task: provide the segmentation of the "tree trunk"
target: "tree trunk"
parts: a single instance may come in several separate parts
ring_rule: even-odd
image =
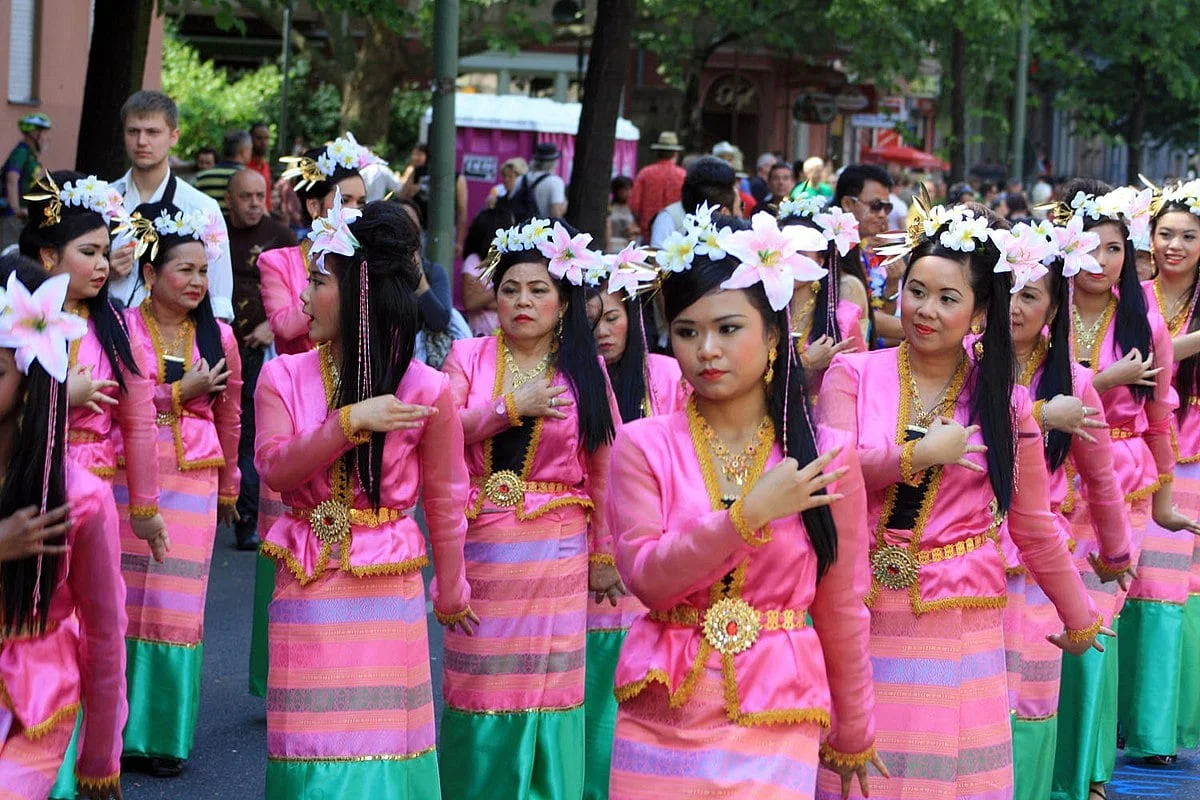
[[[703,122],[701,96],[700,98],[701,82],[704,62],[702,61],[688,68],[685,81],[679,119],[676,126],[679,138],[686,152],[698,152],[702,150]]]
[[[389,126],[392,93],[404,78],[407,65],[403,39],[380,21],[372,21],[358,53],[355,68],[343,79],[341,115],[344,128],[354,131],[358,142],[376,149],[385,145]]]
[[[125,171],[126,160],[123,133],[120,121],[120,108],[129,96],[142,87],[149,34],[154,11],[154,3],[123,0],[95,0],[92,31],[81,116],[81,130],[76,153],[76,170],[113,179]]]
[[[1146,98],[1148,90],[1145,66],[1139,62],[1134,65],[1134,85],[1140,88],[1135,92],[1133,106],[1130,112],[1126,138],[1128,150],[1126,185],[1141,186],[1139,175],[1142,171],[1142,161],[1146,131]]]
[[[630,58],[633,25],[638,0],[599,0],[593,33],[575,150],[574,164],[568,194],[568,217],[575,227],[592,235],[596,243],[605,243],[609,189],[615,145],[615,131]]]
[[[966,36],[956,24],[952,31],[951,54],[951,78],[952,82],[951,105],[952,128],[950,148],[950,183],[964,181],[966,172],[966,70]]]

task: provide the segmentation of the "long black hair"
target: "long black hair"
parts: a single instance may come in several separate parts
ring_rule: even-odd
[[[207,290],[199,305],[190,312],[195,328],[196,345],[204,359],[212,366],[225,357],[220,330],[213,312],[210,300],[210,294]],[[156,275],[160,275],[175,249],[183,244],[200,242],[190,235],[166,234],[158,233],[157,250],[152,247],[147,247],[139,259],[137,277],[138,281],[144,280],[144,266],[150,265]],[[173,218],[181,210],[172,204],[159,202],[140,205],[134,212],[149,220],[154,220],[164,213]],[[158,376],[161,381],[165,376]]]
[[[376,396],[394,395],[413,358],[416,336],[420,328],[415,291],[422,274],[417,258],[420,247],[419,232],[404,208],[390,201],[375,201],[364,206],[362,216],[351,225],[359,246],[351,257],[328,253],[324,263],[337,280],[340,295],[341,361],[336,406],[350,405]],[[356,469],[360,483],[376,510],[381,506],[382,462],[386,434],[375,431],[367,443],[354,447],[342,457],[348,469]],[[368,317],[366,324],[369,347],[369,363],[362,363],[359,333],[365,292]],[[364,263],[368,287],[363,286]],[[363,392],[364,376],[370,389]]]
[[[560,300],[566,300],[561,333],[557,335],[556,367],[567,377],[572,389],[578,414],[578,430],[580,438],[589,454],[613,440],[615,433],[615,425],[607,398],[607,383],[599,359],[586,309],[587,297],[585,288],[575,286],[565,279],[551,277],[551,282],[556,287]],[[541,263],[548,266],[549,260],[537,250],[505,252],[500,258],[492,278],[493,291],[498,293],[508,269],[520,263]],[[579,232],[563,219],[552,219],[552,223],[560,223],[573,238]]]
[[[842,337],[836,316],[836,308],[839,300],[840,260],[834,243],[830,242],[820,265],[827,269],[826,275],[820,279],[812,315],[812,322],[807,343],[815,341],[825,335],[829,336],[836,342],[840,342]],[[824,230],[812,218],[805,216],[789,216],[780,222],[780,227],[801,226],[820,232]]]
[[[478,256],[481,260],[486,259],[492,242],[497,230],[511,227],[515,223],[512,214],[508,209],[500,207],[482,209],[470,223],[464,241],[463,251],[464,257],[474,254]]]
[[[49,488],[45,496],[45,507],[50,510],[60,507],[67,500],[64,468],[67,402],[65,385],[57,382],[35,361],[23,381],[18,404],[13,410],[16,422],[9,463],[0,467],[4,479],[0,489],[0,518],[5,518],[26,507],[40,507],[47,454],[46,444],[53,428],[54,445],[50,453]],[[39,601],[35,609],[33,599],[37,580],[38,556],[0,562],[0,591],[3,613],[3,632],[5,636],[32,631],[41,634],[45,629],[62,556],[55,554],[43,554]],[[18,256],[0,257],[0,284],[5,283],[13,271],[31,293],[46,279],[46,274],[37,263]],[[45,542],[50,545],[62,545],[64,536]],[[51,422],[48,411],[53,402],[56,410],[55,418]]]
[[[1042,369],[1042,375],[1034,391],[1034,399],[1048,401],[1060,395],[1073,395],[1071,351],[1071,316],[1069,282],[1062,274],[1064,263],[1059,257],[1049,267],[1045,282],[1051,308],[1056,310],[1055,316],[1049,327],[1048,347]],[[1045,437],[1044,454],[1049,470],[1053,472],[1060,468],[1068,456],[1072,440],[1072,434],[1058,430],[1048,431]]]
[[[1176,410],[1177,419],[1181,424],[1191,407],[1191,399],[1200,395],[1200,354],[1194,354],[1176,363],[1177,370],[1175,383],[1179,404]],[[1197,300],[1196,284],[1200,271],[1200,265],[1193,269],[1192,283],[1189,289],[1193,297],[1185,333],[1192,333],[1200,328],[1200,304]],[[1175,212],[1192,213],[1189,205],[1183,202],[1173,201],[1165,204],[1154,216],[1151,222],[1151,236],[1156,232],[1160,219],[1167,213]]]
[[[30,201],[29,219],[20,236],[19,246],[21,254],[35,263],[39,262],[41,249],[54,249],[61,255],[70,242],[95,230],[109,228],[101,214],[84,207],[61,205],[59,223],[43,226],[45,211],[53,200]],[[107,280],[95,296],[83,301],[103,350],[110,363],[115,378],[121,389],[125,389],[124,372],[140,375],[129,341],[123,317],[117,312],[109,297],[109,285]],[[50,174],[59,187],[68,182],[75,183],[85,178],[79,173],[70,171],[58,171]]]
[[[1136,249],[1128,238],[1129,230],[1125,222],[1107,217],[1097,219],[1084,215],[1083,229],[1087,231],[1106,223],[1116,224],[1124,236],[1123,245],[1124,259],[1117,287],[1118,299],[1113,321],[1114,331],[1114,353],[1118,358],[1136,348],[1144,359],[1153,351],[1152,334],[1148,314],[1148,305],[1137,274]],[[1098,197],[1112,191],[1112,186],[1095,179],[1077,178],[1069,181],[1063,186],[1062,196],[1072,198],[1080,191]],[[1155,386],[1134,385],[1127,386],[1134,397],[1143,401],[1153,398]],[[1099,371],[1098,364],[1090,364],[1091,369]]]
[[[789,325],[786,311],[773,311],[761,284],[741,290],[761,315],[766,333],[773,331],[777,334],[775,377],[766,391],[768,411],[774,425],[775,439],[787,456],[794,458],[802,465],[812,462],[818,455],[808,404],[804,371],[789,336]],[[687,308],[706,295],[721,291],[720,285],[731,277],[739,262],[732,256],[716,261],[704,256],[695,256],[690,269],[669,275],[662,284],[666,319],[669,324]],[[829,506],[806,509],[800,515],[817,556],[818,578],[824,575],[837,556],[837,530]],[[721,217],[720,226],[728,225],[736,229],[748,227],[744,222]]]
[[[968,253],[942,246],[939,236],[950,227],[948,223],[912,250],[903,280],[907,282],[913,266],[922,258],[934,256],[951,260],[967,268],[967,279],[974,295],[974,311],[985,311],[987,323],[980,340],[983,350],[971,370],[966,386],[970,400],[970,421],[978,425],[987,448],[988,474],[1000,511],[1007,512],[1011,503],[1014,485],[1015,438],[1012,404],[1015,360],[1010,324],[1010,305],[1011,273],[992,271],[1001,256],[991,239],[977,245],[974,251]],[[963,204],[978,218],[985,218],[992,229],[1007,229],[1010,225],[979,203]]]
[[[347,168],[337,164],[332,175],[326,176],[323,180],[307,185],[302,189],[297,188],[296,193],[301,202],[301,208],[304,221],[307,226],[312,224],[313,218],[308,209],[307,200],[312,199],[323,203],[326,198],[333,193],[339,182],[350,177],[361,176],[358,168]],[[315,161],[325,154],[326,148],[320,147],[306,151],[304,156]]]
[[[639,299],[630,297],[626,294],[619,299],[627,316],[626,340],[621,356],[616,362],[606,365],[607,371],[623,422],[629,422],[644,417],[644,402],[647,395],[646,373],[647,361],[645,323],[643,317],[642,305]],[[586,293],[589,301],[594,297],[602,304],[606,288],[590,289]],[[603,317],[604,311],[601,304],[601,311],[593,330]]]

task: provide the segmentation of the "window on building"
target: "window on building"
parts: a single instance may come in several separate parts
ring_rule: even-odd
[[[37,38],[37,0],[11,0],[8,65],[8,89],[7,98],[10,103],[33,103],[37,101],[37,59],[38,55]]]

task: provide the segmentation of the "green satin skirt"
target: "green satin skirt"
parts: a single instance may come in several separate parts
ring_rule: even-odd
[[[617,711],[617,703],[613,692],[615,671],[622,644],[627,634],[626,630],[601,630],[587,632],[587,645],[585,692],[585,749],[584,800],[608,800],[612,749]]]
[[[127,638],[127,675],[129,716],[124,732],[124,755],[187,759],[193,745],[200,698],[203,645],[187,647]]]
[[[404,758],[372,758],[364,760],[322,761],[286,761],[268,760],[266,800],[360,800],[366,798],[387,798],[391,800],[442,800],[436,752],[428,751],[414,757]]]
[[[567,710],[505,713],[471,713],[446,707],[443,715],[439,743],[443,753],[471,754],[471,760],[440,760],[442,792],[445,799],[500,798],[507,800],[579,800],[584,788],[585,728],[584,706]]]
[[[1064,653],[1052,789],[1050,796],[1054,800],[1080,800],[1087,797],[1091,783],[1107,783],[1112,777],[1116,758],[1118,667],[1122,638],[1104,638],[1105,653],[1091,649],[1079,657]],[[1124,627],[1120,620],[1114,620],[1112,627],[1115,631]]]
[[[252,633],[249,660],[249,693],[260,698],[266,698],[268,666],[268,610],[275,586],[276,565],[274,560],[263,554],[260,549],[256,556],[256,566],[253,599],[253,610]]]
[[[1118,701],[1118,717],[1125,740],[1125,753],[1132,756],[1173,755],[1177,752],[1177,717],[1179,706],[1180,672],[1184,609],[1182,605],[1148,601],[1129,598],[1121,615],[1120,681]]]
[[[1190,595],[1184,610],[1180,677],[1177,746],[1182,749],[1192,749],[1200,745],[1200,595]]]
[[[75,771],[78,754],[78,743],[82,720],[82,711],[77,716],[74,731],[49,797],[53,800],[75,800],[77,795]]]
[[[1055,759],[1058,724],[1058,717],[1034,720],[1012,718],[1014,790],[1014,800],[1044,800],[1051,796]]]

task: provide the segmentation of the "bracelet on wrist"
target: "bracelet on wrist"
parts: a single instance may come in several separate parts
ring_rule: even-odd
[[[371,431],[355,431],[350,421],[351,411],[351,407],[348,405],[339,409],[339,422],[343,433],[349,443],[356,446],[369,442],[371,437]]]
[[[514,392],[509,392],[504,395],[504,404],[510,426],[513,427],[521,427],[523,423],[522,417],[518,411]]]
[[[441,625],[448,626],[462,621],[468,617],[472,612],[471,608],[469,605],[460,611],[452,614],[447,614],[434,610],[435,617]]]
[[[589,555],[589,564],[609,566],[616,567],[615,557],[614,555],[607,553],[593,553]]]
[[[148,519],[158,515],[159,509],[156,503],[151,505],[129,505],[129,515],[131,519]]]
[[[761,546],[771,540],[771,534],[766,525],[760,530],[751,529],[743,519],[744,498],[739,498],[729,508],[729,515],[730,521],[734,528],[743,539],[753,547]]]
[[[1098,615],[1096,621],[1087,627],[1082,629],[1074,630],[1067,628],[1067,636],[1070,641],[1075,642],[1090,642],[1095,638],[1102,626],[1103,620],[1103,615]]]
[[[877,754],[873,746],[857,753],[843,753],[832,748],[827,742],[820,745],[819,756],[821,762],[830,766],[843,769],[858,769],[870,762]]]

